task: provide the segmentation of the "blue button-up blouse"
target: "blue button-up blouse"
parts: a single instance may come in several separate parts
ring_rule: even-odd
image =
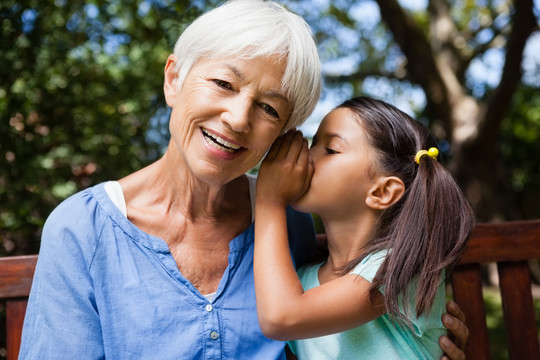
[[[213,302],[208,301],[180,272],[165,242],[161,239],[148,235],[133,225],[112,202],[104,189],[103,183],[74,195],[66,200],[52,212],[44,227],[40,252],[24,324],[20,359],[229,359],[285,359],[283,343],[263,337],[257,320],[253,273],[254,224],[230,242],[229,264],[223,275]],[[307,254],[314,238],[311,216],[288,209],[288,226],[292,252],[298,261]]]

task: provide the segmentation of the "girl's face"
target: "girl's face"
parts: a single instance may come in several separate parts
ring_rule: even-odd
[[[308,191],[297,201],[292,205],[299,211],[318,214],[324,218],[346,218],[354,215],[366,208],[365,199],[368,191],[373,185],[370,175],[373,171],[375,162],[374,151],[366,140],[360,121],[350,109],[344,108],[339,108],[329,113],[322,121],[313,140],[310,152],[314,167],[314,172]]]
[[[292,109],[291,103],[280,89],[285,66],[285,62],[270,58],[240,59],[236,57],[226,58],[202,58],[192,67],[180,90],[175,85],[175,58],[171,55],[166,68],[166,84],[169,75],[169,87],[165,87],[166,101],[172,108],[170,127],[172,139],[171,145],[188,166],[194,175],[203,181],[224,184],[241,175],[257,164],[285,126]]]

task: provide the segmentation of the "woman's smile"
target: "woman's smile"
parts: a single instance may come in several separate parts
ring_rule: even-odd
[[[205,128],[201,128],[201,132],[203,136],[204,143],[210,147],[212,152],[216,154],[220,154],[225,157],[229,157],[231,155],[237,154],[247,149],[236,142],[225,137]],[[218,150],[219,152],[214,151]]]

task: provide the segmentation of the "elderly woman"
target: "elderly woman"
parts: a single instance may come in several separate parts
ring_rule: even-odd
[[[230,2],[202,16],[185,30],[166,62],[164,88],[166,102],[172,109],[170,120],[171,141],[164,157],[149,166],[117,182],[107,182],[85,190],[64,201],[50,216],[44,228],[41,248],[23,331],[21,359],[280,359],[285,358],[284,343],[263,337],[257,319],[253,275],[253,218],[254,180],[244,174],[260,161],[274,140],[285,131],[302,123],[313,110],[320,93],[320,67],[317,51],[308,26],[302,19],[272,2],[250,0]],[[291,249],[297,263],[303,263],[315,237],[310,216],[289,210],[288,214],[289,236],[293,245]],[[454,323],[457,335],[466,340],[466,327],[457,318],[447,315]],[[456,359],[464,354],[451,342],[445,350]]]

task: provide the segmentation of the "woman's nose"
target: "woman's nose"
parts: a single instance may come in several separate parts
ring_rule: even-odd
[[[231,130],[241,133],[245,133],[249,131],[251,127],[251,101],[244,97],[239,96],[235,98],[227,100],[228,102],[226,109],[221,115],[222,121],[228,125]]]

